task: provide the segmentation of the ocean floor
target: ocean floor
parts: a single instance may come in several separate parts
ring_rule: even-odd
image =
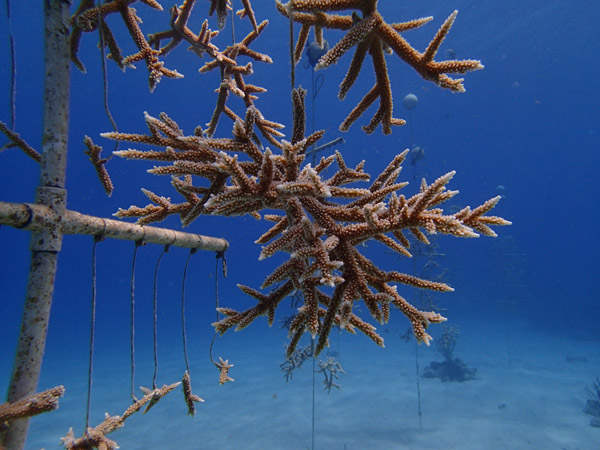
[[[333,389],[329,394],[323,388],[323,374],[315,373],[314,425],[314,448],[331,450],[422,449],[552,449],[579,450],[600,448],[600,429],[589,426],[590,417],[582,412],[587,397],[585,389],[600,373],[600,343],[582,342],[532,333],[520,327],[495,331],[463,325],[454,354],[476,369],[476,379],[460,383],[419,377],[421,416],[419,421],[415,350],[417,351],[420,373],[429,362],[443,359],[434,348],[400,341],[400,332],[385,332],[386,348],[380,349],[363,336],[333,336],[330,349],[347,373],[339,378],[343,390]],[[308,359],[287,384],[279,366],[284,360],[283,352],[284,332],[274,329],[266,330],[257,323],[242,332],[229,334],[216,342],[214,354],[234,363],[230,373],[235,382],[218,385],[218,370],[210,363],[207,347],[200,352],[192,343],[190,356],[193,390],[207,401],[198,405],[195,417],[188,417],[180,387],[168,395],[146,414],[139,413],[128,419],[124,428],[109,435],[123,449],[302,449],[312,449],[312,362]],[[81,364],[65,363],[66,353],[46,355],[40,390],[62,383],[68,389],[59,410],[33,418],[26,449],[60,449],[59,440],[73,426],[76,435],[81,435],[85,421],[87,359],[78,358]],[[90,423],[93,427],[103,419],[104,413],[121,414],[128,406],[130,389],[128,348],[117,352],[98,350],[94,364],[94,379]],[[158,386],[180,380],[185,369],[180,341],[159,346]],[[136,384],[150,386],[153,372],[152,351],[144,347],[137,355]],[[0,372],[2,382],[8,379],[5,366]]]

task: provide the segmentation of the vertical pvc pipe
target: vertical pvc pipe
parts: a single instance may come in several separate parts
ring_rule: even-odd
[[[41,167],[40,184],[36,193],[36,203],[45,205],[54,210],[59,218],[64,211],[66,204],[65,177],[67,150],[69,101],[69,8],[70,2],[62,0],[45,0],[45,65],[43,149]],[[59,220],[40,231],[32,233],[31,246],[32,255],[20,335],[7,401],[12,402],[33,394],[37,388],[47,333],[58,255],[61,247],[62,239]],[[13,422],[3,437],[3,443],[7,450],[21,450],[24,446],[30,419],[21,419]]]

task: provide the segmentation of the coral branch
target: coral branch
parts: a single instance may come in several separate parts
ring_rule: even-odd
[[[66,389],[62,386],[58,386],[33,395],[24,399],[11,403],[0,404],[0,428],[7,423],[14,420],[34,416],[39,414],[57,409],[59,405],[59,398],[63,396]]]

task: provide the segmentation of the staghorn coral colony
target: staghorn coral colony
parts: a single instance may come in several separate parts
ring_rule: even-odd
[[[292,0],[287,3],[262,1],[255,12],[249,0],[242,0],[239,12],[228,0],[211,0],[209,6],[190,0],[172,6],[165,16],[165,29],[148,35],[133,5],[163,11],[163,6],[155,0],[111,0],[104,2],[81,0],[70,20],[70,54],[75,67],[86,70],[78,49],[86,34],[99,32],[101,48],[123,71],[137,63],[147,66],[150,91],[154,90],[163,77],[177,79],[183,75],[165,65],[164,56],[185,46],[202,61],[199,73],[219,71],[215,110],[206,125],[185,133],[166,111],[155,117],[145,112],[148,133],[103,132],[102,137],[129,143],[135,148],[113,152],[123,159],[156,161],[151,174],[169,176],[177,201],[142,188],[150,204],[120,209],[115,215],[121,219],[133,218],[142,225],[158,222],[171,215],[179,215],[184,227],[205,215],[235,216],[248,215],[266,222],[265,232],[254,241],[262,247],[259,260],[284,252],[288,258],[263,280],[259,289],[241,285],[239,290],[255,299],[257,304],[242,312],[225,307],[217,308],[223,318],[213,324],[218,333],[242,329],[263,315],[271,326],[278,306],[288,295],[301,293],[298,312],[289,323],[288,359],[294,352],[301,337],[307,332],[316,340],[315,355],[325,349],[333,325],[354,334],[358,330],[383,347],[383,340],[371,322],[386,323],[394,306],[409,319],[416,339],[428,345],[432,337],[425,331],[429,325],[447,320],[435,311],[420,311],[402,296],[404,286],[445,292],[453,290],[449,285],[384,268],[364,254],[363,243],[374,240],[400,255],[411,257],[409,236],[428,245],[428,235],[440,233],[460,237],[497,236],[491,227],[511,224],[505,219],[488,214],[501,198],[497,195],[479,206],[446,213],[442,206],[459,192],[446,188],[455,172],[447,172],[432,182],[423,181],[413,192],[400,177],[407,150],[397,153],[382,172],[372,177],[366,170],[369,160],[349,166],[339,150],[310,164],[305,156],[323,138],[324,131],[306,132],[305,90],[295,84],[294,72],[312,29],[316,45],[325,47],[325,35],[330,29],[345,32],[342,38],[323,54],[315,68],[324,70],[353,49],[353,56],[338,91],[340,100],[353,88],[369,54],[376,81],[338,127],[345,132],[375,104],[377,108],[363,129],[368,135],[380,128],[385,135],[406,122],[393,116],[392,84],[385,59],[398,57],[425,79],[453,92],[464,92],[463,79],[453,76],[484,68],[478,60],[434,60],[458,13],[452,11],[423,51],[413,48],[403,33],[431,22],[431,17],[389,23],[379,12],[377,0]],[[292,129],[284,135],[283,125],[270,119],[259,98],[266,88],[250,83],[254,64],[275,64],[284,74],[291,64]],[[146,410],[180,383],[144,389],[144,395],[120,416],[107,416],[105,421],[76,439],[72,430],[62,440],[67,449],[118,448],[105,435],[122,426],[126,418],[146,405]],[[296,42],[290,42],[290,61],[277,61],[256,49],[269,22],[259,16],[269,9],[278,11],[282,21],[288,21]],[[206,18],[197,34],[188,25],[191,15],[216,15],[219,30],[226,26],[229,19],[249,21],[252,30],[240,40],[223,45]],[[119,15],[138,51],[125,56],[105,18]],[[113,188],[100,147],[86,136],[87,152],[108,194]],[[13,144],[38,161],[40,157],[5,126],[2,130]],[[183,380],[188,408],[203,400],[191,393],[189,377]],[[231,120],[231,135],[216,137],[217,126],[222,118]],[[228,361],[220,359],[221,382],[231,381]],[[363,302],[370,316],[359,315],[358,302]],[[333,373],[325,382],[327,388],[336,387]]]
[[[144,189],[152,203],[118,210],[116,217],[137,219],[140,224],[156,223],[173,214],[179,215],[184,226],[206,214],[228,216],[248,215],[272,223],[269,229],[254,242],[262,245],[261,260],[280,252],[288,253],[289,258],[262,281],[261,290],[276,286],[267,292],[240,285],[242,291],[258,300],[255,306],[243,312],[224,307],[218,309],[225,317],[213,325],[219,333],[246,327],[258,317],[266,315],[271,326],[278,304],[294,291],[302,292],[303,303],[289,328],[291,340],[287,356],[292,354],[305,331],[318,338],[316,354],[326,346],[329,333],[334,324],[350,332],[361,331],[379,345],[384,343],[374,326],[355,313],[356,302],[363,301],[375,322],[386,323],[392,306],[402,311],[411,322],[416,339],[427,344],[432,339],[425,330],[429,324],[442,322],[446,319],[434,311],[419,311],[404,298],[398,288],[403,285],[440,291],[451,291],[452,287],[383,268],[360,252],[360,244],[373,239],[403,256],[411,257],[408,235],[428,244],[427,234],[443,233],[459,237],[496,236],[491,226],[510,224],[502,218],[486,215],[500,200],[499,195],[474,208],[466,207],[450,215],[440,206],[459,192],[445,188],[455,173],[450,171],[429,184],[424,179],[415,194],[403,193],[408,183],[398,180],[407,151],[399,152],[379,175],[373,177],[365,171],[365,160],[350,168],[339,150],[313,165],[305,161],[306,153],[323,137],[323,130],[306,134],[304,89],[292,88],[293,122],[291,133],[285,140],[283,125],[268,119],[257,106],[258,95],[266,89],[246,82],[253,72],[251,61],[273,63],[269,56],[248,47],[258,41],[268,21],[259,22],[249,1],[236,14],[251,21],[253,30],[240,41],[219,49],[213,42],[217,32],[209,29],[207,20],[196,35],[187,26],[195,1],[188,1],[171,9],[171,29],[144,38],[133,15],[122,12],[129,7],[116,0],[99,7],[81,7],[73,19],[73,60],[80,64],[76,50],[83,31],[87,31],[101,17],[119,10],[140,51],[121,60],[123,66],[144,59],[148,68],[150,89],[154,89],[162,76],[177,77],[177,72],[165,68],[159,58],[185,40],[192,52],[208,59],[198,71],[220,70],[221,77],[216,106],[205,131],[201,126],[187,136],[165,112],[156,117],[144,114],[149,134],[106,132],[102,137],[153,147],[149,150],[131,149],[114,152],[122,158],[156,161],[161,164],[150,170],[152,174],[172,176],[172,186],[182,199],[179,203]],[[321,57],[316,69],[327,68],[353,47],[355,52],[338,94],[342,99],[355,82],[368,52],[377,81],[339,127],[345,131],[379,98],[379,107],[364,131],[371,134],[380,123],[384,133],[391,133],[391,126],[406,123],[392,116],[393,104],[390,79],[385,61],[386,53],[401,58],[424,78],[453,91],[464,92],[463,79],[449,76],[483,68],[477,60],[434,61],[437,51],[456,18],[456,11],[443,23],[423,53],[411,47],[401,33],[428,23],[431,17],[390,24],[382,18],[373,0],[306,0],[275,4],[283,17],[301,25],[292,57],[297,64],[312,28],[317,43],[323,43],[323,34],[327,29],[346,30],[346,34]],[[214,137],[216,125],[223,114],[233,121],[231,137]],[[229,9],[226,2],[212,1],[210,12],[217,13],[219,26],[224,26]],[[232,109],[230,97],[242,98],[246,110],[238,114]],[[112,60],[121,52],[109,46]]]

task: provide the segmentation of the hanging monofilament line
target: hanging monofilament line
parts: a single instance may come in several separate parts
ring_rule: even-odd
[[[414,138],[412,114],[412,109],[409,109],[408,113],[409,115],[408,121],[409,125],[409,148],[412,148],[414,144]]]
[[[408,119],[409,139],[409,145],[408,147],[411,152],[414,146],[414,141],[412,113],[412,109],[409,109],[408,113],[409,117]],[[411,163],[412,164],[413,178],[413,182],[416,182],[416,164],[413,160]]]
[[[288,13],[289,17],[289,48],[291,68],[291,90],[295,89],[295,72],[294,39],[293,14],[293,0],[289,0],[289,9]]]
[[[197,402],[203,402],[204,400],[198,396],[192,393],[191,378],[191,374],[187,349],[186,325],[185,322],[185,290],[188,266],[192,255],[196,253],[197,249],[190,249],[183,271],[182,282],[181,319],[182,317],[182,332],[183,350],[186,367],[186,370],[182,378],[182,384],[184,396],[188,409],[188,414],[194,416],[196,411],[195,404]]]
[[[215,272],[214,279],[215,277],[215,305],[217,322],[221,321],[220,320],[220,315],[218,311],[219,307],[218,280],[218,276],[219,260],[223,261],[222,262],[222,268],[223,276],[226,277],[227,275],[227,269],[225,255],[225,251],[217,251],[215,257],[216,257]],[[213,364],[217,365],[217,363],[213,356],[212,349],[217,336],[216,329],[209,348],[209,352],[210,358]]]
[[[11,130],[15,130],[16,124],[16,57],[14,39],[12,28],[12,24],[10,12],[10,0],[6,0],[6,13],[8,25],[9,42],[10,50],[10,64],[11,73],[10,96],[10,105],[11,117],[10,126]]]
[[[316,98],[324,82],[324,76],[321,74],[315,78],[315,71],[314,67],[311,67],[311,81],[312,87],[311,98],[312,132],[316,131],[315,119],[316,113]],[[312,163],[313,167],[316,165],[318,149],[316,143],[311,146],[310,152],[312,153]]]
[[[415,362],[416,380],[417,390],[418,410],[419,428],[422,433],[422,410],[421,399],[420,382],[419,373],[418,350],[418,342],[415,336]],[[417,277],[417,266],[418,252],[416,249],[413,255],[413,275]],[[416,288],[412,290],[415,292],[415,297],[418,297],[417,289]],[[422,307],[424,305],[418,305]],[[413,168],[414,171],[414,165]]]
[[[134,380],[135,368],[135,344],[134,346],[135,338],[135,268],[137,253],[137,251],[140,246],[146,244],[141,240],[135,241],[135,246],[133,254],[131,270],[130,297],[130,354],[131,370],[130,377],[131,397],[134,403],[138,400],[135,394]]]
[[[105,49],[104,23],[100,9],[100,2],[98,1],[96,5],[98,19],[98,23],[97,25],[99,33],[99,44],[101,56],[101,64],[103,80],[103,94],[104,108],[107,116],[115,132],[119,132],[115,121],[110,111],[108,103],[108,85],[106,64],[105,57]],[[119,141],[116,139],[114,151],[118,150]]]
[[[312,88],[311,97],[311,110],[312,128],[311,132],[315,133],[315,99],[317,94],[315,87],[315,72],[314,67],[311,67],[311,84]],[[312,166],[314,167],[316,164],[316,157],[317,157],[315,149],[316,147],[316,142],[312,147]]]
[[[413,151],[414,145],[413,121],[412,112],[418,101],[417,97],[413,94],[408,94],[403,101],[404,105],[408,111],[409,150],[411,152]],[[415,371],[417,390],[417,409],[419,424],[419,429],[422,433],[422,410],[420,385],[419,366],[418,342],[415,335]],[[415,249],[412,260],[413,266],[412,274],[417,277],[418,249]],[[411,162],[413,173],[413,182],[416,182],[416,159],[413,157]],[[416,287],[413,291],[416,298],[420,298]],[[422,307],[424,305],[418,305]]]
[[[232,13],[231,16],[231,20],[232,38],[232,46],[235,45],[235,22],[235,13]]]
[[[165,245],[156,263],[154,276],[153,297],[153,339],[154,361],[154,371],[152,383],[153,383],[153,390],[157,389],[156,379],[158,369],[157,338],[157,289],[158,271],[161,260],[165,253],[169,252],[169,245]]]
[[[315,359],[316,361],[315,352],[315,339],[314,335],[311,339],[312,368],[312,413],[311,436],[311,449],[314,450],[315,446],[315,374],[316,370]]]
[[[420,387],[419,372],[418,349],[418,342],[415,341],[415,357],[416,379],[417,388],[418,402],[418,408],[419,428],[422,433],[422,418],[421,395]]]
[[[182,280],[182,293],[181,308],[182,328],[182,332],[183,350],[186,367],[188,374],[191,374],[190,369],[187,351],[186,327],[185,324],[185,288],[187,271],[190,260],[192,255],[196,253],[196,249],[190,249],[190,252],[187,258],[184,268]]]
[[[89,419],[91,399],[93,364],[93,353],[94,345],[95,323],[96,301],[96,246],[99,241],[103,240],[103,236],[99,235],[95,235],[94,237],[92,253],[92,287],[91,304],[90,327],[89,356],[88,372],[87,395],[86,410],[85,427],[86,433],[89,427]]]

